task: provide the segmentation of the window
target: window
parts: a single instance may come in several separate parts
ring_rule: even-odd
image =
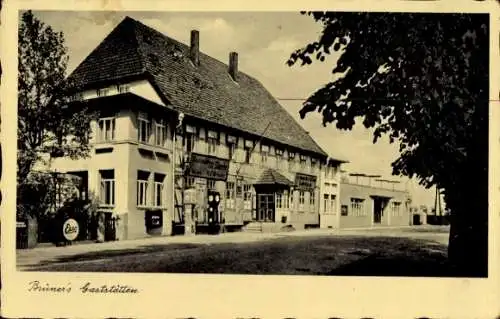
[[[282,201],[283,198],[281,193],[276,193],[276,208],[279,209],[283,208]]]
[[[392,202],[391,204],[392,216],[401,216],[401,203],[399,202]]]
[[[194,134],[190,133],[186,133],[183,140],[184,144],[184,149],[186,153],[190,153],[194,151],[195,143],[195,138]]]
[[[217,140],[218,139],[209,137],[208,139],[207,137],[207,154],[216,154],[217,148]]]
[[[227,182],[226,185],[226,197],[225,195],[226,208],[232,209],[235,208],[235,192],[234,187],[235,189],[235,183],[233,182]]]
[[[130,86],[125,84],[121,85],[117,85],[117,90],[119,94],[124,93],[129,92],[130,88]]]
[[[330,212],[335,215],[336,213],[336,195],[330,194]]]
[[[291,152],[288,153],[289,170],[294,170],[295,168],[295,153]]]
[[[149,139],[151,134],[150,122],[146,114],[142,113],[139,113],[138,118],[138,138],[139,142],[144,143],[149,143]]]
[[[148,204],[148,186],[149,172],[139,170],[137,173],[137,206],[142,207],[147,206]]]
[[[160,146],[164,146],[167,138],[167,132],[165,122],[164,120],[160,120],[155,122],[155,145]]]
[[[328,194],[324,194],[323,201],[323,212],[327,213],[330,212],[329,205],[329,196]]]
[[[245,147],[245,163],[250,163],[251,159],[251,148]]]
[[[266,163],[267,163],[269,152],[269,146],[265,145],[262,145],[261,148],[261,163],[265,164]]]
[[[189,176],[185,178],[185,188],[190,188],[194,186],[195,181],[194,177]]]
[[[218,133],[214,131],[207,130],[207,154],[211,154],[215,155],[217,151],[218,141]]]
[[[234,143],[229,143],[227,144],[228,150],[228,159],[232,161],[234,160],[235,151],[236,147],[236,144]]]
[[[242,198],[243,196],[243,188],[240,182],[238,182],[236,186],[236,197],[238,198]]]
[[[299,210],[303,210],[303,208],[305,201],[305,193],[304,191],[300,191],[299,194]]]
[[[355,198],[351,198],[351,210],[353,215],[356,216],[363,216],[365,215],[364,210],[364,201],[363,199]]]
[[[244,209],[251,209],[252,200],[251,185],[247,184],[246,183],[243,187],[244,195]]]
[[[311,158],[313,159],[311,159],[311,164],[310,169],[311,173],[315,173],[316,171],[316,167],[317,163],[316,159]]]
[[[276,167],[277,169],[281,169],[282,167],[283,154],[283,150],[277,149],[276,150]]]
[[[348,214],[348,206],[346,205],[342,205],[341,208],[341,216],[347,216]]]
[[[100,170],[100,181],[101,185],[100,190],[100,195],[101,205],[106,206],[115,206],[115,181],[114,170]]]
[[[312,209],[315,205],[315,192],[313,191],[311,192],[310,193],[309,202],[310,206],[313,206],[311,207]]]
[[[154,203],[156,207],[163,207],[164,205],[164,185],[165,175],[163,174],[155,173],[154,176]]]
[[[284,190],[283,195],[283,208],[288,209],[289,207],[290,202],[289,198],[289,194],[288,190]]]
[[[210,190],[215,190],[216,188],[216,181],[214,180],[209,180],[211,179],[207,180],[207,188]]]
[[[300,168],[303,170],[307,169],[306,168],[307,160],[306,156],[301,155],[300,158]]]
[[[99,128],[98,135],[98,141],[100,142],[104,142],[111,141],[115,139],[115,119],[113,118],[103,118],[98,121]]]

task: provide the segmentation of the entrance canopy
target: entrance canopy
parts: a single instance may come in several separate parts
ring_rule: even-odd
[[[273,169],[266,169],[261,175],[258,180],[253,184],[256,185],[279,185],[291,187],[294,183],[277,171]]]

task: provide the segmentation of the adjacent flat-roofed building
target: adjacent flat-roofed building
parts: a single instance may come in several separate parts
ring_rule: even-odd
[[[411,202],[410,195],[401,185],[394,181],[382,179],[378,176],[354,173],[349,176],[343,174],[340,189],[340,195],[341,211],[340,215],[339,228],[373,227],[382,226],[411,226],[410,209],[409,205]]]
[[[329,157],[310,136],[257,80],[238,70],[238,53],[231,52],[226,64],[200,52],[200,35],[197,30],[191,31],[191,45],[185,45],[127,16],[68,77],[77,83],[80,90],[74,94],[75,99],[84,99],[100,111],[100,119],[92,124],[91,142],[93,146],[90,158],[75,160],[59,157],[52,166],[61,172],[72,173],[83,177],[89,192],[99,198],[101,211],[105,212],[108,221],[117,218],[117,238],[122,239],[140,238],[153,234],[169,235],[184,224],[182,189],[194,188],[196,192],[195,218],[199,226],[207,222],[207,196],[209,189],[221,193],[220,207],[225,225],[238,228],[250,222],[284,224],[300,228],[308,226],[336,227],[338,222],[326,215],[338,212],[339,168],[342,161]],[[158,227],[151,229],[144,220],[151,211],[160,212]],[[327,193],[329,201],[327,211],[320,209]],[[336,186],[325,187],[323,177]]]

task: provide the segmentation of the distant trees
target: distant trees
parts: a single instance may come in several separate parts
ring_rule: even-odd
[[[315,60],[323,62],[332,50],[344,52],[331,72],[345,76],[322,86],[306,100],[300,112],[302,119],[308,112],[317,111],[322,113],[324,126],[332,122],[339,129],[350,130],[359,118],[365,127],[374,129],[374,143],[382,136],[387,136],[391,142],[399,143],[400,156],[392,164],[394,174],[417,178],[426,187],[435,186],[442,190],[446,204],[451,211],[451,226],[449,248],[449,259],[456,268],[457,274],[483,276],[487,274],[488,158],[489,41],[489,21],[487,15],[475,14],[360,13],[303,12],[323,26],[318,40],[310,43],[292,53],[287,65],[309,65]]]

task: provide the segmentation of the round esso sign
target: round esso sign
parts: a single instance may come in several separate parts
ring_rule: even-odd
[[[63,235],[66,240],[71,241],[75,240],[77,237],[79,233],[79,226],[77,221],[73,219],[69,219],[64,222],[63,227]]]

